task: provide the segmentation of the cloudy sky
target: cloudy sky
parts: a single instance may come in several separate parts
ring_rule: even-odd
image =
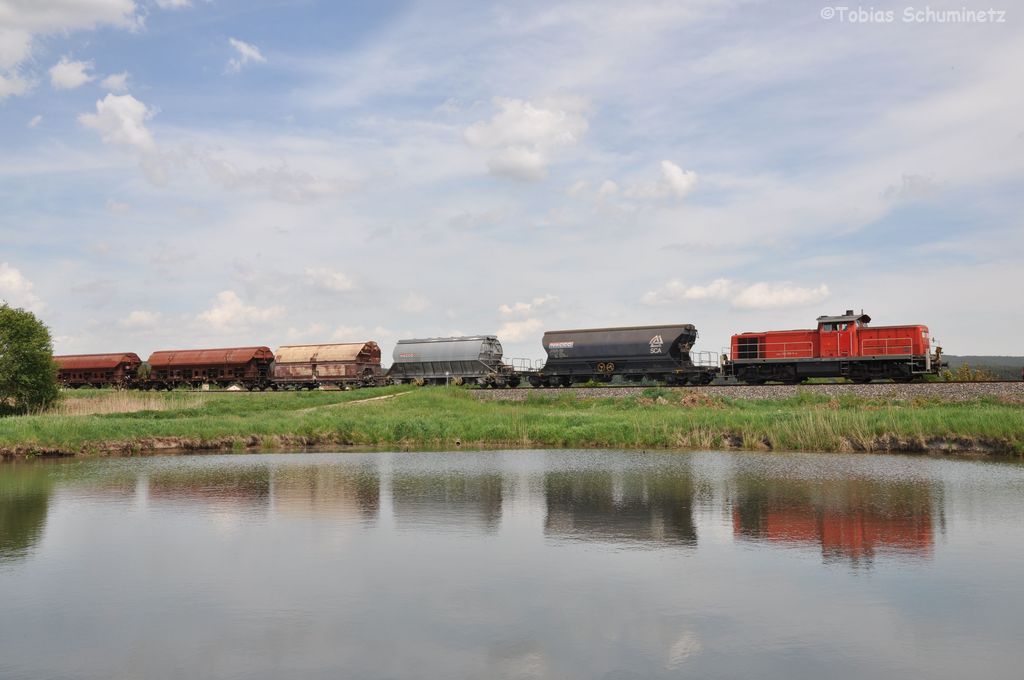
[[[1024,261],[1024,12],[1018,3],[934,2],[930,6],[1006,10],[983,24],[904,14],[910,4],[870,3],[895,13],[889,22],[829,13],[825,2],[711,1],[344,2],[336,0],[0,0],[0,298],[35,311],[51,326],[59,353],[252,344],[378,340],[388,356],[397,337],[497,332],[511,357],[540,357],[544,328],[691,322],[701,330],[701,348],[717,352],[735,331],[808,326],[817,315],[864,308],[879,323],[927,323],[949,353],[1022,354]]]

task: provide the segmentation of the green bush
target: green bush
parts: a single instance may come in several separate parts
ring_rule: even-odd
[[[0,413],[20,413],[43,410],[56,402],[60,394],[57,379],[57,367],[53,361],[51,336],[47,327],[32,313],[23,309],[10,307],[6,302],[0,305]]]

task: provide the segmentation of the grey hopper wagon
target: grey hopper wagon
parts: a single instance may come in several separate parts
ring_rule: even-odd
[[[712,366],[697,365],[692,360],[690,352],[698,336],[697,329],[690,324],[548,331],[543,336],[543,345],[548,357],[541,371],[528,376],[533,386],[564,386],[591,381],[609,382],[619,375],[625,381],[638,382],[645,379],[670,384],[706,384],[713,380],[718,369]]]
[[[492,335],[398,340],[393,355],[393,363],[387,377],[394,383],[423,385],[432,384],[474,384],[497,387],[516,386],[519,382],[518,374],[502,361],[503,350],[496,336]]]

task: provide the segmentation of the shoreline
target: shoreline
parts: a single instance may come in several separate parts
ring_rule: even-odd
[[[60,408],[51,413],[0,419],[0,458],[63,457],[117,457],[169,452],[215,452],[323,448],[413,450],[580,448],[632,450],[721,450],[900,453],[981,458],[1024,458],[1024,400],[1019,383],[1012,394],[968,394],[971,398],[943,399],[938,396],[835,394],[829,385],[752,399],[732,392],[724,396],[704,388],[664,388],[572,389],[525,392],[455,388],[386,387],[346,392],[273,393],[236,395],[194,393],[136,394],[98,391],[67,396]]]
[[[161,437],[136,440],[117,440],[92,442],[80,449],[26,445],[0,447],[0,461],[11,461],[41,458],[72,458],[81,459],[106,458],[125,458],[166,454],[259,453],[325,451],[333,452],[362,451],[464,451],[558,449],[616,449],[630,451],[696,451],[709,449],[727,451],[771,451],[809,453],[854,453],[919,455],[979,459],[1012,459],[1024,457],[1010,440],[963,437],[937,438],[905,438],[894,434],[877,436],[868,441],[846,439],[836,449],[806,449],[778,448],[768,439],[751,442],[741,434],[721,433],[713,438],[719,442],[711,447],[658,447],[647,445],[618,445],[612,448],[604,444],[561,446],[552,446],[546,442],[502,441],[397,441],[369,446],[328,436],[278,435],[268,439],[255,435],[222,437],[210,440],[181,437]]]

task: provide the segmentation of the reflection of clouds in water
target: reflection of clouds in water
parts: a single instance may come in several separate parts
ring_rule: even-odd
[[[690,657],[697,654],[703,650],[703,645],[697,634],[690,630],[683,632],[676,642],[672,645],[668,652],[667,668],[672,669],[679,667]]]
[[[543,678],[551,676],[545,657],[542,651],[531,649],[526,644],[509,649],[491,649],[488,656],[488,674],[492,677],[505,678],[519,680],[529,680],[535,678]]]
[[[212,507],[206,514],[212,526],[218,534],[225,537],[234,535],[238,532],[245,518],[243,514],[235,510],[228,508]]]

